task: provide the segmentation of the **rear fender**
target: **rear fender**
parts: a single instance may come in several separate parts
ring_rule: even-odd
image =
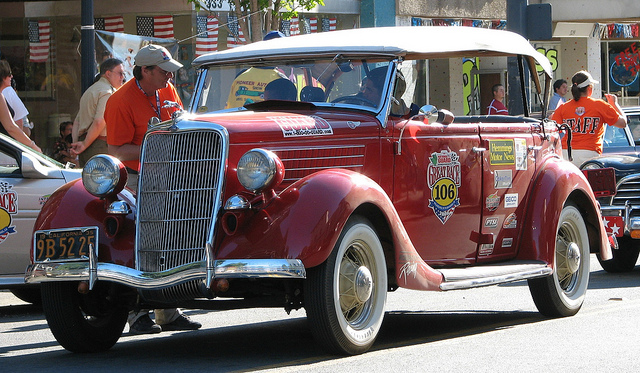
[[[525,229],[521,246],[518,255],[519,259],[542,260],[553,265],[556,236],[556,231],[562,209],[567,201],[571,201],[579,207],[586,222],[589,238],[591,252],[598,252],[604,258],[611,256],[611,251],[602,222],[602,218],[597,201],[587,180],[579,169],[569,162],[554,158],[546,162],[536,178],[534,185],[534,192],[528,203],[527,214],[524,227],[530,227],[534,229]]]
[[[442,280],[441,274],[428,267],[417,253],[409,238],[391,201],[379,185],[369,178],[361,174],[345,170],[326,170],[311,175],[296,182],[283,191],[263,209],[256,212],[246,212],[247,216],[234,234],[224,238],[216,255],[217,259],[236,258],[272,258],[301,259],[306,268],[314,267],[323,263],[332,251],[341,232],[350,216],[364,211],[381,216],[380,220],[364,213],[363,216],[370,219],[375,226],[379,236],[382,234],[381,240],[390,242],[393,247],[393,254],[387,251],[389,266],[395,270],[399,286],[424,290],[437,289]]]
[[[86,191],[80,178],[65,184],[53,193],[44,205],[35,223],[34,230],[39,230],[98,226],[98,261],[112,263],[134,268],[135,209],[135,201],[131,193],[125,190],[118,195],[118,199],[127,202],[134,212],[127,215],[112,215],[106,213],[106,207],[110,201],[97,198]],[[112,236],[107,234],[106,224],[117,225],[117,234]],[[31,259],[33,262],[33,252],[31,252]]]

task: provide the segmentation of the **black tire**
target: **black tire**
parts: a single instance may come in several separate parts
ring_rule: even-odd
[[[368,220],[354,215],[346,224],[330,256],[322,265],[308,270],[304,288],[305,306],[311,330],[315,338],[324,348],[333,353],[353,355],[366,352],[373,344],[378,334],[383,320],[387,289],[387,270],[384,254],[380,240]]]
[[[117,342],[121,335],[127,320],[127,309],[110,304],[106,299],[106,287],[97,286],[87,295],[80,294],[77,290],[77,282],[53,282],[42,284],[42,290],[43,310],[48,324],[56,340],[66,349],[72,352],[98,352],[108,350]],[[91,315],[86,311],[90,309]]]
[[[587,228],[578,208],[571,203],[567,203],[561,213],[557,229],[553,273],[549,276],[528,280],[529,287],[535,304],[541,314],[550,317],[560,317],[571,316],[577,313],[583,304],[589,280],[589,265],[590,251]]]
[[[41,292],[39,287],[22,287],[20,288],[16,288],[10,289],[11,293],[18,298],[25,302],[30,303],[37,306],[41,306],[42,302],[41,296]]]
[[[619,248],[613,251],[613,259],[605,261],[601,260],[600,255],[597,255],[598,261],[604,270],[610,273],[630,272],[635,268],[640,252],[640,241],[626,236],[618,238],[618,244]]]

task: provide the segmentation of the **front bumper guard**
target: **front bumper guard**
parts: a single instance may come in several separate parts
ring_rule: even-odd
[[[169,287],[194,280],[204,280],[209,288],[213,279],[230,278],[267,278],[300,279],[306,278],[306,271],[301,259],[240,259],[218,260],[212,261],[213,266],[208,266],[206,261],[196,262],[184,265],[162,272],[144,272],[127,267],[110,263],[101,263],[90,257],[87,261],[59,262],[45,262],[32,264],[26,269],[25,283],[36,283],[66,281],[88,281],[91,290],[96,280],[109,281],[140,289],[151,290]]]
[[[613,212],[622,217],[624,224],[624,234],[629,235],[631,231],[635,231],[640,230],[640,216],[631,216],[631,212],[640,210],[640,206],[636,205],[631,205],[627,200],[624,206],[615,205],[603,206],[601,204],[601,210],[603,213],[603,218],[609,215],[604,214],[605,211],[610,213]]]

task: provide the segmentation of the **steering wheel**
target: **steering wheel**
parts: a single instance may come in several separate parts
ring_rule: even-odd
[[[339,97],[333,100],[332,103],[344,102],[353,104],[358,103],[360,103],[366,106],[374,107],[378,106],[375,103],[360,96],[355,95],[351,95],[349,96],[345,96]]]

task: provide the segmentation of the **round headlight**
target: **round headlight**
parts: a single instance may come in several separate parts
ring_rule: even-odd
[[[284,174],[284,168],[281,161],[273,152],[262,149],[252,149],[243,155],[238,162],[237,175],[239,182],[247,189],[253,192],[257,192],[265,188],[281,182]]]
[[[123,188],[126,182],[126,169],[120,160],[112,156],[104,154],[100,154],[89,159],[83,169],[82,174],[82,179],[85,189],[94,196],[101,198],[111,194],[119,193]]]
[[[588,162],[584,164],[581,167],[582,170],[597,169],[603,168],[603,166],[597,163],[593,162]]]

